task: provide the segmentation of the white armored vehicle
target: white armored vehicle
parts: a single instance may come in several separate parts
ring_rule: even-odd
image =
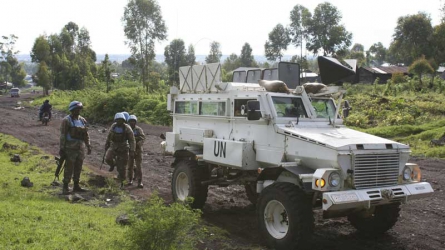
[[[338,90],[314,84],[311,89],[299,85],[300,72],[298,64],[280,63],[276,69],[247,69],[235,71],[232,82],[221,82],[220,64],[198,65],[180,68],[180,88],[172,88],[168,97],[168,110],[172,111],[173,121],[173,131],[166,134],[166,141],[162,143],[165,151],[174,155],[172,183],[172,194],[175,200],[182,201],[193,196],[192,207],[202,208],[206,200],[209,185],[227,186],[244,184],[248,198],[257,206],[259,225],[268,243],[276,249],[294,249],[304,244],[309,240],[314,228],[313,209],[322,209],[324,218],[347,216],[352,225],[360,231],[371,234],[379,234],[391,229],[398,219],[401,203],[431,195],[433,191],[430,183],[422,182],[420,168],[415,164],[408,163],[410,148],[403,144],[343,127],[339,112],[342,94]],[[319,65],[323,83],[333,82],[354,72],[334,59],[319,57]],[[331,96],[338,97],[338,106]]]

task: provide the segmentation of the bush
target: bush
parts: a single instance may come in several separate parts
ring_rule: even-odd
[[[169,111],[166,110],[166,97],[167,93],[162,92],[146,94],[140,87],[120,87],[113,90],[108,93],[102,92],[95,88],[90,88],[79,91],[55,91],[48,97],[44,97],[35,101],[39,106],[45,99],[49,99],[54,108],[68,112],[67,108],[70,102],[74,100],[80,101],[84,104],[84,108],[81,114],[90,122],[101,123],[108,123],[113,121],[115,113],[125,111],[136,115],[140,121],[146,122],[156,125],[163,125],[168,126],[172,124],[172,120]]]
[[[397,72],[392,74],[391,81],[396,84],[402,83],[405,82],[405,78],[403,73],[399,72]]]
[[[369,122],[369,120],[367,116],[360,114],[352,114],[346,118],[345,124],[349,126],[352,126],[362,128],[366,128]]]
[[[198,210],[192,210],[188,207],[178,203],[174,203],[169,206],[164,205],[164,201],[154,194],[145,204],[138,206],[130,218],[132,225],[129,230],[129,242],[130,248],[149,250],[154,249],[159,250],[182,249],[194,249],[196,238],[189,235],[198,224],[201,212]]]

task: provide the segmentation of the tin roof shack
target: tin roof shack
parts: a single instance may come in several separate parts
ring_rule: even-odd
[[[440,66],[436,71],[437,75],[441,77],[441,78],[445,80],[445,68],[444,66]]]
[[[374,82],[378,77],[379,79],[379,83],[383,84],[387,82],[387,80],[391,79],[393,73],[404,73],[402,74],[407,75],[411,76],[412,75],[408,73],[408,67],[404,66],[382,66],[378,67],[361,67],[359,70],[359,82],[362,83],[374,83]]]

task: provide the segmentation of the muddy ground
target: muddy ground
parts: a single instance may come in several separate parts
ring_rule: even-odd
[[[345,218],[322,220],[321,212],[315,212],[316,224],[315,232],[310,249],[377,249],[381,250],[406,249],[445,249],[445,196],[443,190],[445,186],[445,160],[422,158],[412,158],[411,162],[418,163],[421,167],[424,181],[430,182],[435,192],[433,196],[422,200],[412,201],[402,206],[401,216],[396,226],[385,235],[376,239],[364,238],[358,234]],[[207,223],[218,227],[228,232],[229,242],[214,238],[211,232],[199,247],[203,249],[267,249],[262,241],[257,225],[254,207],[248,201],[242,186],[231,186],[226,188],[210,187],[207,203],[203,210],[203,217]],[[52,121],[45,127],[38,122],[38,108],[19,108],[21,102],[30,101],[35,97],[31,94],[25,94],[19,98],[12,98],[8,96],[0,96],[0,133],[8,134],[18,138],[42,149],[49,154],[56,155],[59,149],[59,133],[60,121],[66,115],[54,110]],[[152,192],[156,192],[168,202],[172,202],[170,181],[172,173],[170,165],[173,159],[169,156],[162,156],[160,148],[160,134],[171,129],[167,127],[155,126],[144,124],[139,124],[146,134],[147,139],[144,146],[143,177],[144,189],[139,189],[132,187],[125,189],[131,194],[141,199],[147,198]],[[90,135],[93,153],[86,158],[86,165],[95,173],[104,176],[113,176],[117,172],[109,173],[106,165],[100,169],[108,125],[98,124],[91,124]]]

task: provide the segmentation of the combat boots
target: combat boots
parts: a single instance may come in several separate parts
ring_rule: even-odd
[[[140,179],[138,179],[138,186],[136,187],[140,188],[143,188],[142,180]]]
[[[76,181],[75,180],[74,185],[73,191],[76,192],[86,192],[86,190],[81,188],[78,181]]]
[[[69,190],[68,183],[63,183],[63,187],[62,192],[63,195],[68,195],[69,194]]]

